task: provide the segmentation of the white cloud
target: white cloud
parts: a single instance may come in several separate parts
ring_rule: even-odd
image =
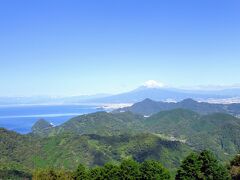
[[[160,83],[154,80],[149,80],[145,82],[143,86],[147,87],[148,88],[159,88],[164,87],[164,84],[162,83]]]

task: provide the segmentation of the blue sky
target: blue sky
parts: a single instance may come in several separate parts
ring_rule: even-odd
[[[133,0],[24,0],[0,0],[0,96],[61,95],[69,95],[107,93],[114,93],[131,90],[148,80],[152,79],[173,86],[222,85],[240,84],[240,2],[236,0]]]

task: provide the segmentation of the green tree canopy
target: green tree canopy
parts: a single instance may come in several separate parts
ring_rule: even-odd
[[[73,176],[74,180],[88,180],[88,173],[86,167],[84,165],[80,164],[77,169],[74,173]]]
[[[138,163],[135,161],[131,159],[126,159],[128,160],[123,160],[120,166],[120,178],[126,180],[132,180],[139,179],[140,175],[139,163]]]
[[[120,175],[121,171],[120,173],[121,170],[119,166],[111,164],[112,163],[108,163],[106,164],[105,164],[103,168],[104,170],[104,179],[109,180],[118,180],[121,174]]]
[[[164,168],[160,162],[152,160],[146,160],[140,165],[140,169],[141,175],[140,175],[142,180],[149,180],[153,179],[156,180],[165,180],[170,179],[170,174],[167,169]]]
[[[203,151],[199,153],[193,153],[186,158],[182,163],[182,164],[179,169],[176,176],[176,180],[188,180],[192,179],[205,180],[229,180],[230,176],[226,168],[227,167],[222,166],[216,159],[211,152],[207,151]]]
[[[186,157],[186,158],[182,163],[182,164],[179,169],[176,176],[176,180],[179,180],[183,179],[187,180],[194,179],[201,179],[202,175],[201,170],[201,163],[198,159],[198,155],[199,154],[193,153]]]
[[[240,154],[239,154],[237,155],[236,155],[232,161],[230,163],[230,172],[233,180],[239,180],[240,178]]]
[[[89,174],[89,179],[94,180],[104,180],[104,177],[105,173],[103,168],[101,167],[97,167],[90,169]]]
[[[33,174],[33,175],[32,179],[35,180],[73,180],[72,173],[68,171],[66,171],[62,169],[58,170],[54,170],[53,168],[50,168],[46,169],[36,170]]]
[[[231,162],[230,161],[231,166],[239,166],[240,168],[240,154],[238,154],[238,156],[237,154]]]

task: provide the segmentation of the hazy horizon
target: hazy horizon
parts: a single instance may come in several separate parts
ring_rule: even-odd
[[[124,90],[121,91],[112,93],[108,92],[97,92],[94,94],[67,94],[57,95],[45,94],[25,95],[0,96],[0,98],[9,97],[49,97],[53,98],[70,97],[80,96],[85,97],[96,97],[116,95],[118,94],[130,92],[142,87],[149,88],[167,89],[171,90],[171,89],[191,91],[203,91],[201,92],[207,91],[211,92],[231,89],[240,89],[240,85],[239,84],[227,85],[207,85],[187,86],[182,86],[176,87],[178,86],[172,86],[168,84],[164,84],[160,82],[158,82],[154,80],[149,80],[145,82],[141,84],[140,84],[132,89],[127,90],[123,91]]]

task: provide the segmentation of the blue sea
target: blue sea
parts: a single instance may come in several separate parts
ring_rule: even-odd
[[[31,132],[31,128],[36,121],[40,119],[44,119],[54,124],[55,125],[59,125],[65,122],[73,117],[80,115],[85,114],[96,112],[102,110],[97,107],[98,106],[84,105],[31,105],[33,106],[27,105],[29,106],[18,106],[4,107],[0,107],[0,127],[3,127],[9,130],[13,130],[20,133],[25,134]]]

